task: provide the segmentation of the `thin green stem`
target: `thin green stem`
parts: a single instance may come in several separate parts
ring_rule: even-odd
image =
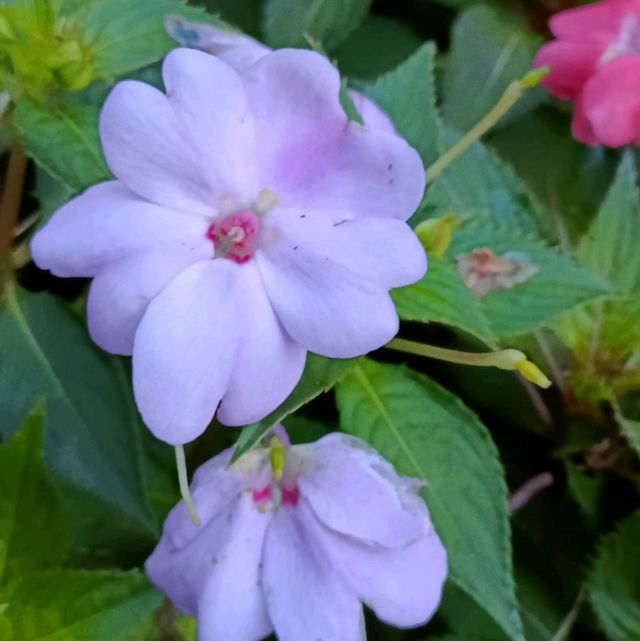
[[[195,525],[199,526],[201,522],[197,514],[192,498],[189,487],[186,464],[184,449],[183,445],[177,445],[175,448],[175,453],[180,492],[189,513]]]

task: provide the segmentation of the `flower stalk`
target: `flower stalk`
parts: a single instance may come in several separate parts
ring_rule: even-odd
[[[193,500],[190,491],[188,480],[184,448],[182,445],[176,445],[175,451],[178,477],[180,492],[193,522],[196,526],[200,526],[201,522],[197,514]]]
[[[412,354],[452,363],[482,367],[495,367],[499,369],[511,371],[518,371],[524,378],[545,389],[551,386],[551,382],[543,372],[533,363],[529,361],[524,353],[518,350],[510,349],[481,353],[465,352],[443,348],[435,346],[402,339],[394,339],[385,346],[400,352]]]

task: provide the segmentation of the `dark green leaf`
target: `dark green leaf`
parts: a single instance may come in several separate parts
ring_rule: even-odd
[[[448,550],[451,580],[473,598],[500,626],[511,640],[522,640],[522,625],[518,615],[512,575],[509,525],[506,501],[506,485],[496,449],[488,432],[476,416],[454,396],[424,376],[402,367],[380,364],[362,359],[336,389],[342,429],[367,441],[394,464],[400,473],[424,479],[428,484],[423,492],[438,532]]]
[[[13,287],[8,290],[6,305],[0,312],[0,361],[3,365],[0,377],[0,413],[3,417],[0,432],[8,438],[33,405],[45,398],[47,407],[45,457],[50,469],[64,482],[77,487],[119,511],[119,526],[125,515],[146,533],[154,533],[143,481],[139,448],[139,426],[126,376],[119,361],[103,353],[91,343],[79,321],[59,302],[47,294],[31,294]]]
[[[354,366],[355,360],[328,359],[314,354],[309,353],[302,378],[290,396],[275,410],[265,418],[259,422],[246,427],[241,432],[232,461],[236,460],[246,452],[258,444],[271,427],[323,392],[327,391],[332,387]]]
[[[638,570],[640,566],[640,512],[637,512],[618,526],[616,530],[603,539],[588,579],[588,595],[599,622],[610,641],[637,641],[640,637],[640,584]]]
[[[276,47],[299,46],[308,44],[304,36],[320,41],[327,50],[332,49],[355,29],[368,11],[372,0],[310,0],[304,3],[297,0],[266,0],[264,7],[264,20],[263,25],[265,37],[269,45]]]
[[[427,43],[396,68],[382,76],[374,82],[364,86],[363,91],[384,111],[390,116],[397,129],[403,136],[420,154],[425,166],[435,161],[440,153],[439,139],[440,119],[437,111],[434,81],[434,64],[436,49],[434,43]]]
[[[163,596],[150,586],[145,577],[137,572],[123,573],[119,572],[79,571],[68,570],[38,574],[23,578],[14,584],[8,596],[6,615],[12,626],[15,641],[139,641],[149,627],[153,613],[159,607]]]
[[[64,516],[55,490],[44,467],[42,450],[44,426],[44,411],[42,407],[32,412],[18,432],[7,442],[0,445],[0,540],[0,584],[8,582],[19,575],[62,565],[67,549],[67,530]]]

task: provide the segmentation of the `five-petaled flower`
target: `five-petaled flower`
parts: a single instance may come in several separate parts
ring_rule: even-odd
[[[88,303],[88,325],[93,339],[108,352],[133,355],[133,383],[137,404],[146,423],[158,437],[172,444],[186,443],[202,433],[216,412],[222,424],[242,425],[261,419],[286,398],[302,375],[307,350],[332,358],[352,357],[382,346],[396,334],[399,319],[387,290],[419,280],[426,268],[425,252],[405,221],[415,211],[424,193],[424,169],[417,153],[397,134],[349,122],[341,106],[339,73],[324,57],[311,51],[281,50],[264,56],[240,72],[210,54],[188,49],[177,49],[168,55],[162,68],[166,93],[138,81],[122,81],[111,91],[100,116],[100,133],[104,154],[116,180],[96,185],[61,208],[31,242],[35,263],[59,276],[93,277]]]
[[[171,598],[179,609],[198,618],[199,641],[257,641],[274,631],[281,641],[316,639],[336,641],[363,641],[365,637],[361,601],[367,604],[385,622],[404,628],[420,626],[432,616],[440,601],[447,570],[446,553],[431,524],[427,508],[417,493],[421,483],[398,475],[388,462],[361,440],[333,432],[315,443],[289,447],[279,440],[284,456],[274,457],[271,448],[257,448],[229,467],[230,449],[197,469],[191,489],[202,525],[194,525],[183,502],[179,503],[167,518],[161,540],[145,566],[152,581]]]
[[[535,66],[550,66],[551,72],[542,83],[559,99],[574,101],[575,105],[572,129],[575,138],[588,144],[601,144],[616,147],[632,143],[640,147],[640,0],[604,0],[594,4],[560,12],[551,19],[550,26],[556,39],[542,48],[536,56]]]

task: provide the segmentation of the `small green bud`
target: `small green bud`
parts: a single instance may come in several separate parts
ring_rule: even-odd
[[[431,219],[424,221],[417,226],[415,231],[428,254],[434,257],[442,257],[448,249],[451,243],[452,235],[454,230],[461,225],[463,221],[455,219],[452,213],[448,212],[443,216],[436,219]]]

